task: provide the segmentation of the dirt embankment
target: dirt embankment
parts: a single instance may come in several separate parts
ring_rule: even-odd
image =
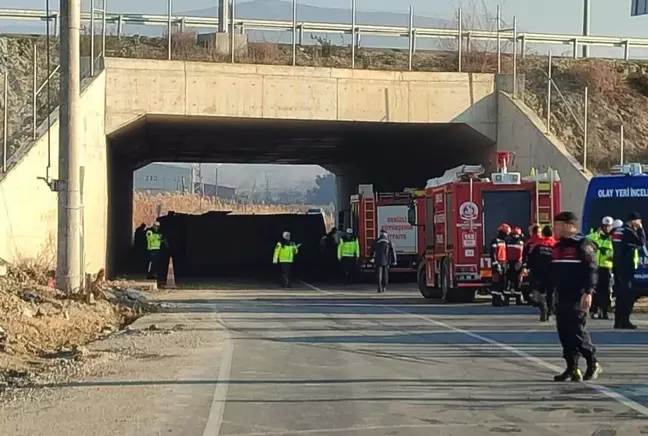
[[[553,77],[561,93],[555,91],[552,100],[553,131],[565,144],[570,152],[582,161],[583,149],[583,92],[586,85],[589,89],[589,122],[588,167],[595,172],[607,171],[611,165],[619,162],[620,140],[619,128],[622,123],[625,127],[625,151],[626,161],[648,162],[648,120],[643,115],[648,107],[648,62],[603,60],[599,59],[575,60],[568,58],[555,58],[554,62]],[[0,68],[7,67],[11,71],[9,148],[11,152],[31,138],[32,46],[36,44],[39,61],[37,71],[39,85],[47,75],[45,62],[45,37],[0,36]],[[111,57],[151,59],[167,59],[167,39],[141,36],[124,37],[108,36],[106,40],[106,54]],[[525,74],[527,80],[524,101],[542,117],[546,118],[547,80],[547,58],[528,53],[525,59],[519,59],[519,72]],[[318,38],[297,50],[296,65],[351,68],[351,47],[334,45],[330,40]],[[172,59],[209,62],[230,62],[230,56],[218,54],[210,45],[198,44],[195,32],[177,32],[172,37]],[[355,68],[362,69],[403,71],[408,69],[408,51],[357,47]],[[237,56],[236,62],[279,65],[290,65],[292,61],[292,46],[272,43],[250,42],[247,53]],[[414,71],[457,71],[458,61],[455,51],[419,51],[413,55],[412,66]],[[464,51],[462,66],[463,72],[496,73],[497,59],[491,47],[475,46],[471,51]],[[44,121],[47,113],[45,90],[37,98],[38,122]],[[51,104],[55,108],[58,103],[58,73],[52,81]],[[52,39],[50,58],[53,66],[58,64],[58,40]],[[503,54],[502,73],[512,73],[512,60],[510,54]],[[81,41],[81,56],[88,56],[90,49],[90,38],[84,34]]]
[[[648,110],[648,62],[595,59],[558,59],[553,62],[552,75],[559,92],[554,88],[552,92],[552,132],[562,140],[572,155],[583,161],[585,88],[588,87],[588,134],[587,167],[595,173],[605,172],[620,162],[621,139],[620,130],[624,126],[625,162],[648,163],[648,119],[644,115]],[[522,69],[526,76],[526,91],[524,101],[546,120],[548,63],[546,58],[531,58],[524,61]]]
[[[86,292],[69,295],[53,288],[45,269],[26,264],[20,267],[9,266],[6,276],[0,277],[0,392],[3,386],[28,384],[44,372],[56,372],[70,367],[71,363],[90,357],[83,345],[114,333],[132,322],[146,312],[156,310],[156,306],[148,302],[144,294],[134,289],[132,284],[104,282],[99,275]]]

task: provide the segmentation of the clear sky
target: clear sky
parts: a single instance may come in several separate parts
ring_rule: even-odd
[[[579,33],[581,29],[582,8],[583,0],[413,0],[407,1],[385,0],[357,0],[358,9],[369,11],[379,11],[406,12],[410,3],[414,7],[416,14],[442,18],[452,18],[457,5],[463,4],[465,9],[471,9],[474,5],[477,11],[490,10],[494,15],[497,3],[502,5],[503,17],[509,21],[511,16],[516,15],[520,26],[524,31],[541,32]],[[592,0],[592,34],[648,38],[648,16],[630,18],[630,0]],[[109,11],[116,12],[134,12],[163,13],[166,9],[167,0],[107,0]],[[174,0],[174,12],[201,9],[216,6],[218,0]],[[0,0],[0,7],[9,8],[44,8],[47,0]],[[316,6],[342,8],[350,7],[351,0],[298,0],[300,4],[308,4]],[[58,0],[50,0],[53,8],[58,9]],[[88,8],[90,0],[83,0],[84,8]],[[101,0],[96,0],[99,5]]]

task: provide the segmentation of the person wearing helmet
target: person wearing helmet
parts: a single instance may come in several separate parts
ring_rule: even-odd
[[[507,259],[506,276],[506,288],[509,293],[505,297],[505,304],[510,295],[514,297],[516,301],[516,305],[522,305],[522,296],[521,292],[523,256],[524,247],[523,230],[519,227],[514,227],[506,240],[506,255]]]
[[[344,272],[345,281],[348,283],[352,281],[354,277],[358,259],[359,257],[359,242],[352,229],[348,228],[338,244],[338,259],[342,264]]]
[[[157,279],[160,256],[160,251],[162,243],[162,235],[160,231],[160,221],[155,221],[152,227],[146,231],[146,238],[148,258],[149,258],[147,274],[147,279]]]
[[[602,219],[601,227],[598,230],[591,232],[587,237],[593,244],[597,250],[596,255],[596,261],[598,268],[598,280],[594,295],[590,313],[592,318],[609,319],[608,311],[609,311],[611,299],[613,256],[612,233],[614,221],[612,217],[607,216]]]
[[[273,264],[279,264],[281,268],[282,282],[282,286],[285,288],[291,288],[291,273],[292,267],[295,257],[298,253],[301,244],[297,245],[291,241],[291,236],[290,232],[286,231],[282,235],[282,239],[276,244],[273,256]]]
[[[501,306],[509,300],[504,298],[505,283],[506,283],[505,269],[507,265],[507,250],[506,241],[511,231],[510,226],[505,223],[501,223],[497,230],[497,235],[490,241],[490,257],[492,274],[491,293],[493,306]]]
[[[632,284],[634,277],[634,272],[638,265],[638,250],[643,248],[646,244],[646,235],[642,223],[642,219],[639,213],[633,211],[628,217],[625,225],[616,229],[613,234],[613,247],[614,257],[613,264],[616,304],[614,328],[623,329],[636,329],[637,327],[630,320],[636,298],[635,293],[632,288]]]

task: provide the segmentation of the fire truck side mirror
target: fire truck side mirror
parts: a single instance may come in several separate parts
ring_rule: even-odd
[[[417,226],[416,217],[416,208],[414,204],[409,204],[408,209],[407,215],[408,223],[413,226]]]

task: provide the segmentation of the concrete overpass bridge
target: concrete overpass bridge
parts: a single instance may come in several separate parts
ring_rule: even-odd
[[[155,161],[307,164],[319,164],[337,174],[338,196],[342,206],[359,183],[373,183],[380,191],[422,186],[427,179],[461,163],[479,163],[492,167],[493,152],[498,148],[518,152],[518,170],[528,172],[531,166],[558,168],[566,186],[563,201],[566,207],[579,211],[586,178],[561,145],[545,135],[537,117],[519,101],[507,94],[510,78],[488,74],[372,71],[324,68],[188,62],[106,58],[104,70],[91,81],[81,95],[82,125],[82,193],[84,226],[85,270],[93,272],[105,266],[114,273],[129,251],[132,228],[132,171]],[[50,140],[51,162],[50,176],[55,178],[58,170],[58,125],[55,121],[50,130],[14,155],[7,172],[0,175],[0,198],[5,212],[0,215],[0,257],[11,261],[21,256],[34,256],[52,244],[56,235],[57,197],[38,177],[45,175]]]

